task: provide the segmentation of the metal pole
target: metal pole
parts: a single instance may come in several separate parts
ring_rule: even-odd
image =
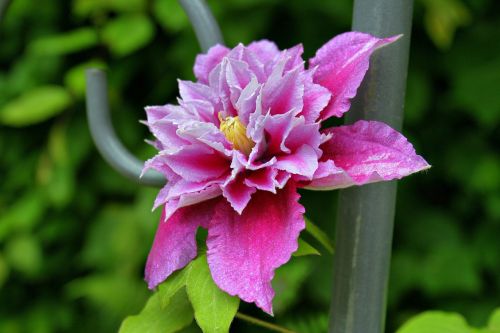
[[[112,125],[109,109],[107,90],[107,81],[105,72],[97,69],[90,69],[86,71],[86,90],[87,116],[92,137],[96,146],[103,157],[114,169],[126,177],[142,185],[162,187],[165,183],[165,178],[160,174],[154,171],[150,170],[141,178],[139,177],[144,163],[131,154],[120,141],[116,134]],[[204,0],[179,0],[181,4],[188,16],[194,29],[201,47],[203,51],[207,51],[210,47],[218,43],[223,43],[219,27]]]
[[[336,250],[334,258],[333,294],[331,307],[329,333],[383,333],[385,324],[387,286],[390,263],[396,193],[396,181],[340,190],[336,231]],[[370,69],[346,118],[346,123],[352,123],[360,119],[366,119],[383,121],[397,130],[401,129],[402,124],[412,17],[413,0],[354,0],[353,30],[370,33],[380,37],[386,37],[398,34],[405,34],[399,41],[378,51],[372,56]]]

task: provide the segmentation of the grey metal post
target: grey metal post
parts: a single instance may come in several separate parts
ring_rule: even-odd
[[[396,193],[396,182],[386,182],[342,190],[339,195],[339,205],[336,230],[336,251],[334,257],[333,295],[330,314],[329,333],[380,333],[384,331],[385,321],[387,288],[390,263]],[[413,0],[354,0],[353,30],[365,32],[381,37],[386,37],[402,33],[405,36],[395,43],[379,50],[372,57],[370,69],[346,118],[346,123],[352,123],[360,119],[380,120],[400,131],[402,124],[412,17]]]

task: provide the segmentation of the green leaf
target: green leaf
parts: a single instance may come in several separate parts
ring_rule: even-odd
[[[443,49],[449,48],[451,46],[455,32],[460,26],[466,25],[470,22],[471,16],[469,11],[460,0],[424,0],[423,2],[426,7],[425,20],[425,25],[428,35],[437,46]]]
[[[31,43],[29,47],[30,51],[38,55],[62,55],[77,52],[97,45],[98,41],[98,37],[96,31],[92,28],[82,28],[61,34],[40,38]]]
[[[38,123],[50,118],[58,114],[67,108],[71,104],[72,100],[70,95],[64,88],[57,86],[42,86],[29,91],[7,104],[0,111],[0,123],[11,126],[18,127],[26,126]]]
[[[42,217],[46,210],[46,205],[45,198],[41,195],[40,191],[28,190],[25,194],[19,195],[14,203],[10,205],[8,210],[4,210],[0,215],[0,242],[7,238],[12,233],[18,231],[24,232],[31,231],[37,224],[41,222]]]
[[[161,304],[160,295],[157,293],[151,296],[144,308],[138,315],[127,317],[123,322],[118,333],[171,333],[176,332],[190,324],[193,318],[193,313],[186,295],[185,291],[181,290],[173,296],[172,301],[170,306],[166,308],[162,308]]]
[[[23,235],[11,239],[6,245],[5,252],[6,258],[12,268],[17,270],[30,277],[33,277],[37,275],[42,271],[43,265],[43,255],[41,246],[39,240],[31,235]]]
[[[396,333],[448,333],[471,333],[471,331],[463,317],[459,314],[434,311],[427,311],[412,318],[403,325]]]
[[[171,275],[170,275],[166,281],[159,285],[159,289],[158,293],[160,298],[160,303],[163,309],[169,305],[172,298],[178,291],[186,285],[187,277],[189,273],[191,267],[191,263],[183,269],[175,272]]]
[[[305,218],[306,224],[306,231],[312,235],[320,244],[324,246],[326,250],[332,254],[333,254],[334,250],[333,244],[327,235],[327,234],[311,221],[307,218]]]
[[[219,289],[212,279],[207,262],[207,258],[204,254],[192,262],[187,279],[187,293],[193,307],[196,321],[204,333],[228,333],[230,325],[239,307],[239,298],[231,296]]]
[[[497,308],[490,317],[488,323],[488,329],[489,329],[496,333],[500,333],[500,308]]]
[[[293,254],[295,257],[311,255],[321,255],[320,252],[311,245],[304,240],[300,238],[299,237],[298,244],[298,249]]]
[[[145,46],[154,36],[154,26],[147,16],[139,14],[130,14],[128,15],[123,15],[108,23],[103,29],[103,39],[113,53],[118,56],[125,56]]]

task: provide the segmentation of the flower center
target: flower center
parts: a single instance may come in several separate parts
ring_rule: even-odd
[[[220,130],[225,136],[228,141],[232,143],[234,149],[238,150],[247,155],[249,155],[251,151],[255,144],[251,139],[246,136],[246,128],[240,121],[238,116],[234,117],[227,117],[223,120],[220,112],[218,115],[220,122]]]

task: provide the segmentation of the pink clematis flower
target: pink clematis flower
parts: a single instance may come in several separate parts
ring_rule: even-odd
[[[274,43],[265,40],[229,49],[218,45],[196,58],[194,69],[197,82],[179,81],[180,98],[177,105],[152,106],[146,108],[148,126],[157,139],[154,144],[160,152],[145,163],[145,169],[154,169],[164,174],[169,181],[157,196],[154,207],[163,206],[163,212],[156,236],[146,264],[145,277],[150,288],[154,288],[176,270],[181,269],[197,256],[195,235],[199,226],[208,229],[207,246],[208,263],[215,283],[224,291],[256,305],[271,315],[274,292],[271,285],[275,269],[288,261],[297,247],[298,236],[305,226],[297,188],[326,190],[400,178],[429,167],[426,161],[416,154],[411,144],[399,133],[383,123],[374,121],[359,121],[352,125],[321,130],[321,123],[330,117],[340,117],[346,112],[369,66],[369,57],[376,49],[395,41],[399,36],[381,39],[363,33],[351,32],[337,36],[320,48],[306,70],[302,56],[302,44],[280,52]]]

